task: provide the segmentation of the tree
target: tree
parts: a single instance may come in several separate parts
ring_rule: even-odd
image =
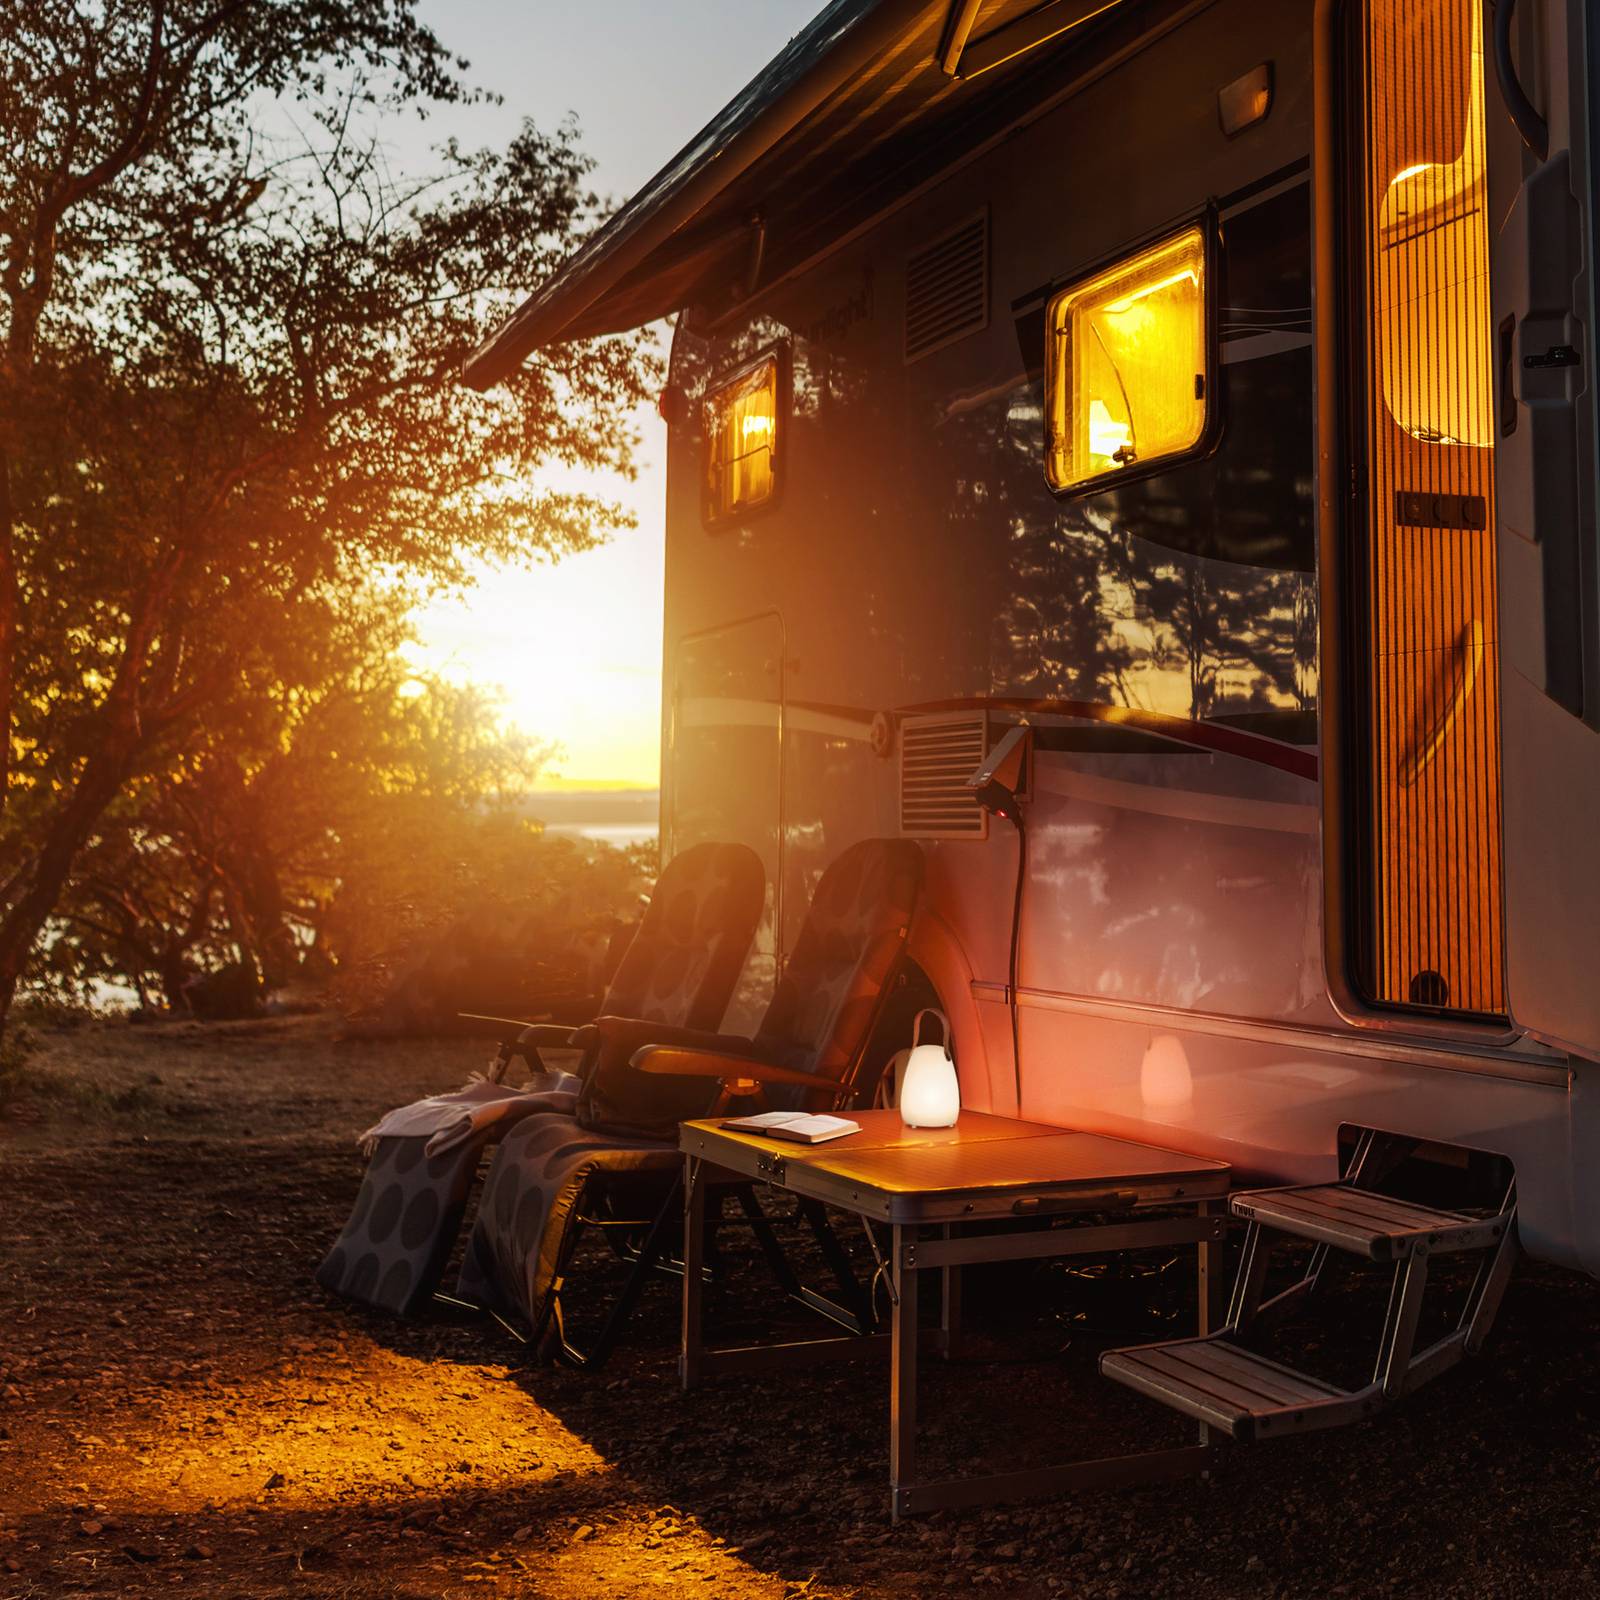
[[[240,182],[255,183],[238,161],[248,142],[247,108],[255,97],[315,98],[335,57],[387,75],[392,99],[458,99],[463,92],[438,41],[414,20],[408,0],[277,0],[149,0],[143,4],[45,2],[13,9],[0,27],[0,134],[7,159],[0,183],[0,310],[4,317],[0,362],[0,725],[10,726],[16,634],[23,576],[17,541],[19,507],[14,480],[19,429],[36,407],[40,360],[52,349],[52,317],[64,304],[81,314],[93,305],[96,251],[148,211],[151,197],[215,217],[238,205]],[[9,761],[8,741],[0,741],[0,780]]]
[[[68,990],[93,977],[127,981],[152,1005],[152,990],[181,1010],[198,975],[224,968],[244,973],[251,992],[282,986],[314,954],[319,972],[339,968],[341,995],[354,1004],[369,1003],[418,944],[467,917],[486,930],[477,943],[507,992],[569,954],[586,933],[627,918],[642,872],[614,851],[593,852],[543,834],[527,791],[549,748],[504,730],[483,691],[412,675],[394,645],[405,624],[398,605],[375,598],[371,615],[330,619],[322,650],[295,679],[250,702],[251,717],[200,742],[179,761],[133,782],[104,815],[56,912],[62,936],[51,942],[42,974]]]
[[[0,1024],[25,965],[109,807],[141,781],[184,769],[286,683],[319,618],[372,596],[462,582],[472,559],[577,550],[623,519],[615,507],[541,486],[541,468],[578,464],[630,470],[628,415],[654,371],[638,337],[556,350],[487,397],[455,383],[461,360],[510,308],[510,293],[546,276],[594,220],[572,131],[525,131],[500,155],[444,147],[429,178],[403,184],[387,173],[377,133],[382,117],[466,94],[435,38],[412,17],[412,0],[58,2],[10,11],[0,26],[0,66],[17,92],[0,101],[0,135],[12,160],[0,187],[0,709],[10,729],[4,834],[0,839]],[[252,122],[267,101],[292,109],[304,135],[268,139]]]

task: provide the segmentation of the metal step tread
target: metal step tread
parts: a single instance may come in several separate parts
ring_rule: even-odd
[[[1334,1425],[1376,1408],[1377,1398],[1368,1391],[1347,1392],[1214,1336],[1107,1351],[1099,1359],[1102,1374],[1243,1441],[1273,1434]]]
[[[1378,1261],[1394,1260],[1412,1252],[1420,1243],[1433,1253],[1487,1248],[1500,1240],[1508,1221],[1503,1215],[1482,1218],[1427,1207],[1340,1184],[1239,1193],[1230,1198],[1235,1216]]]

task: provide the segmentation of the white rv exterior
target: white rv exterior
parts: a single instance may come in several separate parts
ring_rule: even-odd
[[[1593,923],[1600,896],[1600,587],[1596,580],[1592,71],[1595,19],[1578,0],[1520,0],[1498,60],[1492,9],[1472,0],[1229,0],[955,7],[840,0],[476,360],[479,382],[540,341],[678,311],[670,371],[663,743],[663,847],[736,838],[763,854],[770,902],[740,1005],[757,1011],[825,864],[860,837],[906,832],[923,840],[930,883],[910,954],[953,1026],[964,1104],[1227,1159],[1243,1184],[1329,1181],[1354,1133],[1373,1128],[1511,1162],[1525,1250],[1600,1273],[1600,969]],[[1105,349],[1121,390],[1070,443],[1072,384],[1102,382],[1062,353],[1164,282],[1121,293],[1116,274],[1192,236],[1201,333],[1191,409],[1128,391],[1143,369]],[[1031,728],[1020,889],[1018,830],[977,810],[959,780],[1018,721]],[[746,482],[731,438],[770,450]]]

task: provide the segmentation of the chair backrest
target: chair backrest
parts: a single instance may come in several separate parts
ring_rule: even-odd
[[[616,971],[597,1014],[627,1016],[674,1026],[714,1031],[720,1024],[743,966],[764,903],[765,875],[759,856],[746,845],[730,843],[704,843],[676,854],[659,876],[642,921]]]
[[[782,1064],[854,1086],[870,1036],[901,960],[923,883],[924,857],[914,840],[869,838],[845,850],[824,872],[814,892],[804,924],[756,1036],[763,1055]],[[787,1097],[774,1091],[769,1097],[776,1105]]]

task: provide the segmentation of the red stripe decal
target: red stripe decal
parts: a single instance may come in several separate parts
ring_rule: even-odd
[[[1026,714],[1056,715],[1132,728],[1183,744],[1255,762],[1315,782],[1320,768],[1317,752],[1221,724],[1099,702],[1011,697],[986,697],[936,701],[900,708],[900,715],[997,708],[1020,711]]]

